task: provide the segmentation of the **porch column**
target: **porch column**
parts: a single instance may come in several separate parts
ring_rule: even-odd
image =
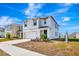
[[[23,23],[23,27],[22,25],[23,29],[22,28],[23,35],[23,39],[26,39],[24,37],[24,24],[26,23]]]
[[[20,33],[20,39],[21,37],[21,31]]]
[[[40,25],[39,23],[39,20],[38,18],[37,23],[38,29]]]

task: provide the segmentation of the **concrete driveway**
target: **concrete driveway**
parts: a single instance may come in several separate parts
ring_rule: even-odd
[[[31,40],[29,39],[17,39],[15,40],[8,41],[2,42],[0,42],[0,45],[11,44],[15,44],[24,42],[29,41]]]
[[[14,44],[20,43],[24,42],[29,41],[31,40],[23,39],[18,39],[20,40],[15,40],[3,42],[0,42],[0,49],[12,56],[45,56],[45,55],[35,52],[28,50],[18,47],[11,45]]]

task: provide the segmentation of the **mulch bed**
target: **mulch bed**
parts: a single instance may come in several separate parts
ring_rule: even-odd
[[[0,56],[11,56],[5,52],[1,50],[0,51]]]
[[[16,44],[14,45],[25,49],[26,49],[37,52],[43,54],[50,56],[79,56],[79,43],[77,42],[72,42],[68,43],[56,41],[46,42],[40,42],[28,41],[29,42],[18,43],[20,44]]]

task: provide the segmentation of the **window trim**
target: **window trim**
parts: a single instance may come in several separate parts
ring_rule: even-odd
[[[24,26],[25,27],[27,27],[27,23],[25,21]]]
[[[33,20],[33,26],[36,26],[37,24],[37,20]]]
[[[45,25],[47,23],[45,19],[44,22]]]

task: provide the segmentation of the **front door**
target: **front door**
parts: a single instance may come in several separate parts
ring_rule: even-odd
[[[47,30],[44,30],[44,34],[46,35],[47,38]]]

